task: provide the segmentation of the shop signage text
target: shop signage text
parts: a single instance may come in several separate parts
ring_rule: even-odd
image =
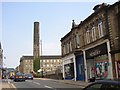
[[[86,58],[92,58],[96,56],[102,55],[103,54],[107,54],[107,46],[105,42],[104,44],[100,45],[97,46],[88,50],[86,50]]]

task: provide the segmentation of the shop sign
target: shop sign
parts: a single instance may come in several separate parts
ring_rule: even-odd
[[[99,55],[106,54],[107,52],[107,46],[105,42],[104,44],[97,46],[88,50],[86,50],[86,58],[92,58]]]
[[[117,61],[117,65],[118,77],[120,77],[120,61]]]

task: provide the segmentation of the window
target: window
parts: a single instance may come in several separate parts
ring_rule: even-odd
[[[56,62],[56,60],[53,61]]]
[[[76,36],[76,40],[77,48],[81,47],[80,46],[80,37],[77,32]]]
[[[94,25],[92,28],[92,40],[95,41],[96,39],[96,30]]]
[[[53,60],[51,58],[50,62],[51,60],[51,64]]]
[[[74,38],[74,43],[75,47],[74,45],[75,49],[77,47],[76,40],[76,35]]]
[[[90,31],[88,29],[86,32],[86,43],[90,43]]]
[[[47,67],[49,67],[49,64],[47,64]]]
[[[52,63],[51,66],[52,67],[53,67]]]
[[[28,67],[27,63],[26,65],[26,69]]]
[[[102,22],[101,20],[98,24],[99,37],[101,37],[99,38],[103,37],[103,31]]]
[[[59,59],[56,61],[59,62]]]
[[[69,44],[70,42],[69,46],[70,44],[70,53],[72,50],[72,44],[70,40]]]
[[[44,65],[43,63],[43,67],[46,67],[45,63]]]
[[[63,47],[63,54],[66,54],[65,44]]]
[[[49,62],[49,60],[46,61]]]
[[[69,44],[68,42],[66,46],[68,47],[66,47],[67,51],[68,54],[69,52]]]

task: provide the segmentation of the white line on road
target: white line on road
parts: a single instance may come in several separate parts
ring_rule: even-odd
[[[52,87],[45,85],[44,87],[48,88],[52,88]]]
[[[28,80],[27,80],[27,82],[33,82]]]
[[[38,85],[42,85],[40,83],[34,82],[32,82]]]

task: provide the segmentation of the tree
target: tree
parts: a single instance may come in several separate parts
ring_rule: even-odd
[[[40,68],[40,57],[36,58],[35,58],[33,62],[35,63],[33,63],[34,69],[34,70],[37,74],[37,70],[41,69]]]

